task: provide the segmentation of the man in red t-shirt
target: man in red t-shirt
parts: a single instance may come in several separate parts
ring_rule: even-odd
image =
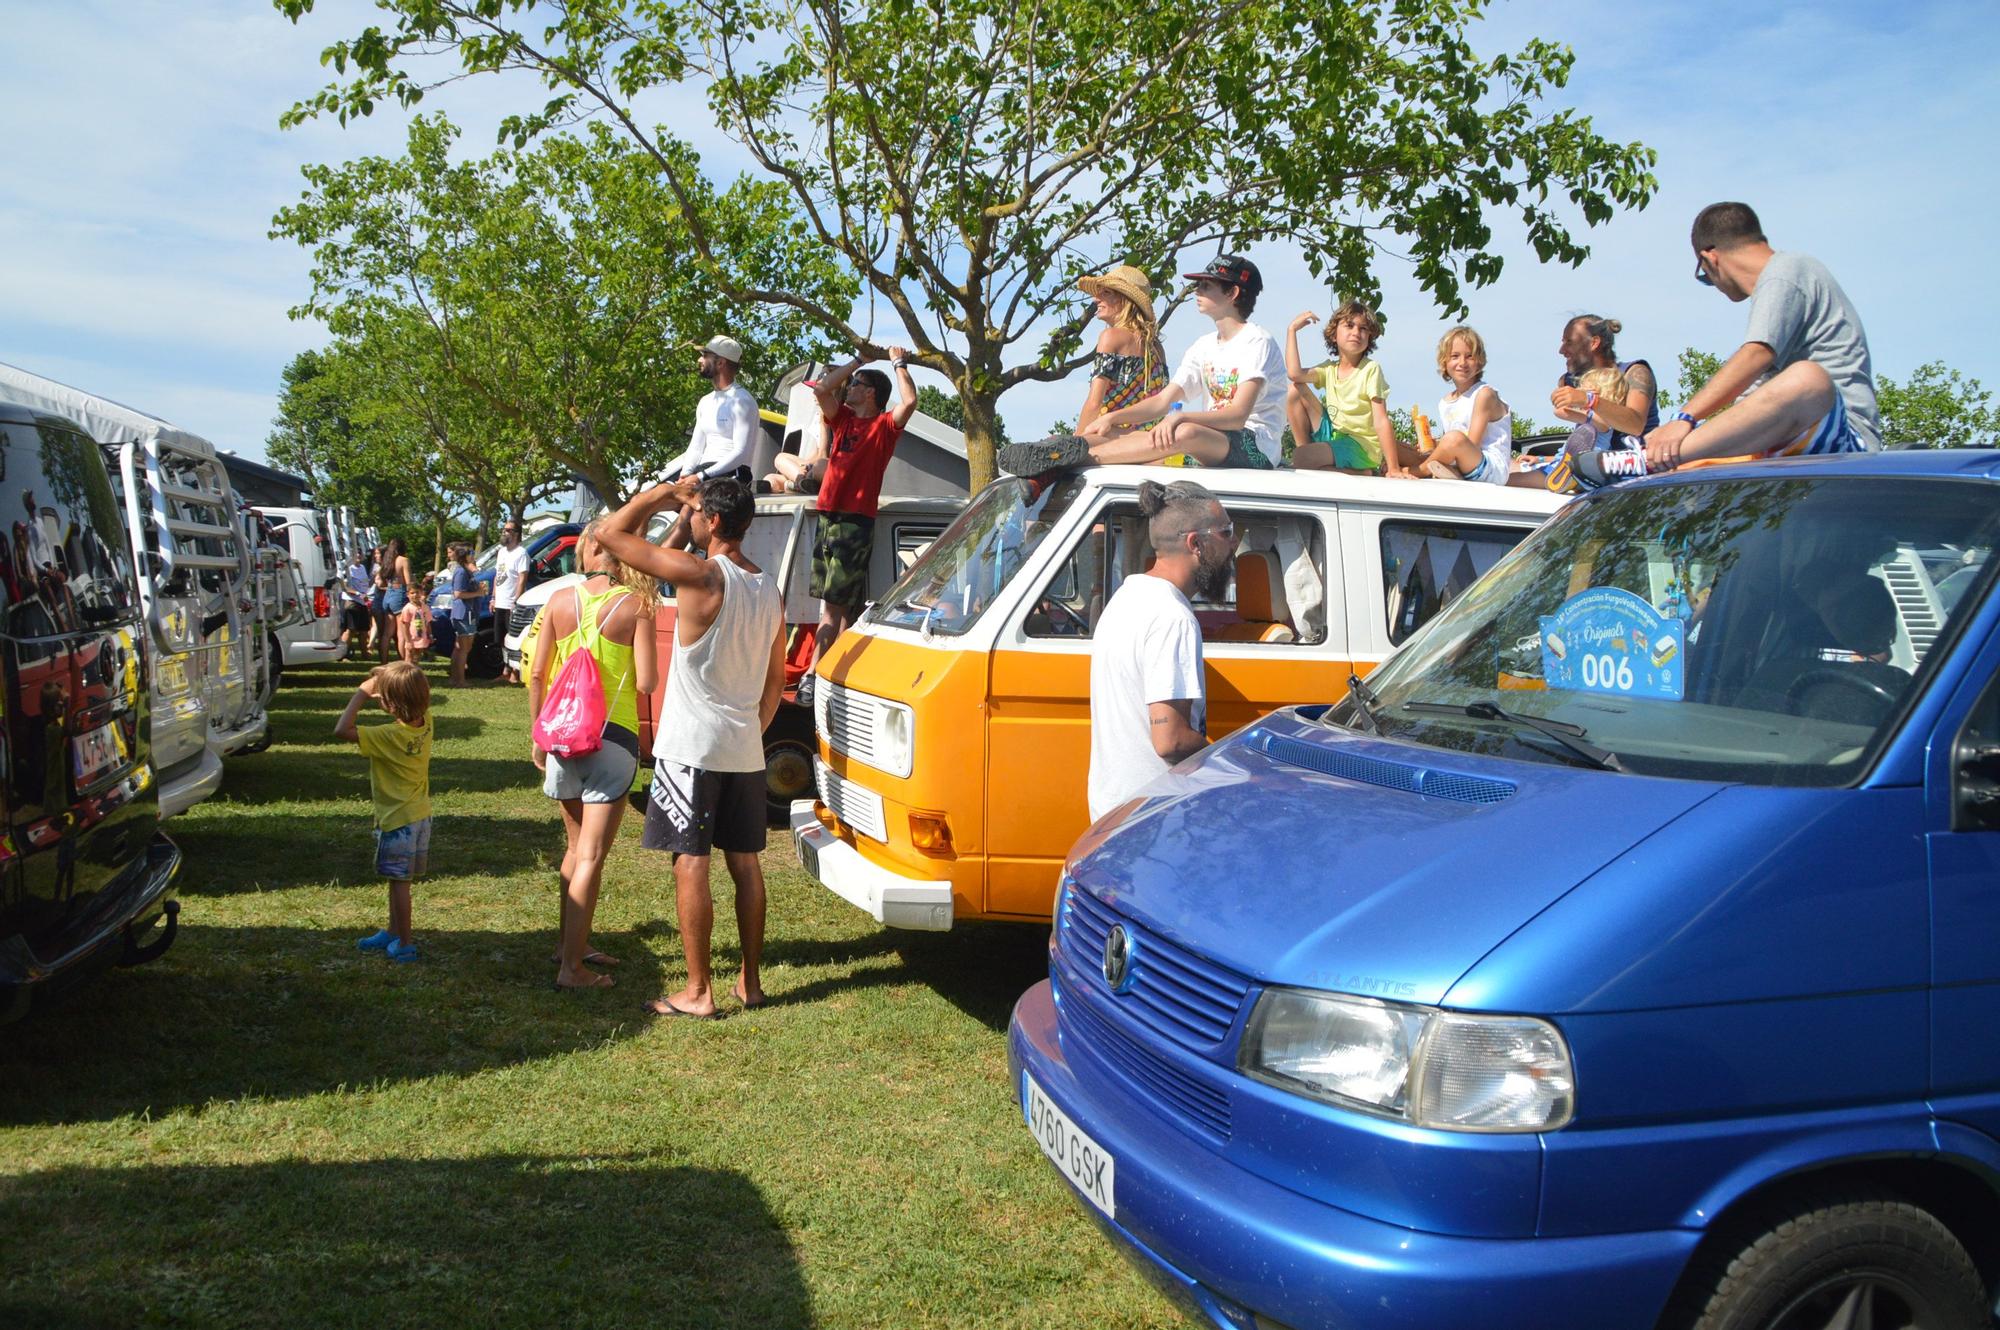
[[[864,352],[850,363],[829,373],[815,385],[826,441],[824,473],[819,483],[811,594],[823,602],[816,638],[814,666],[866,604],[876,516],[884,474],[903,430],[916,408],[917,395],[903,349],[890,347],[886,353],[897,378],[898,398],[891,409],[888,376],[880,371],[860,368],[875,357]],[[812,674],[801,683],[800,702],[811,702]]]

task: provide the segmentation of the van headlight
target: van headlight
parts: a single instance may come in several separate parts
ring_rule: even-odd
[[[875,699],[876,715],[874,765],[886,772],[900,778],[908,778],[913,770],[914,742],[914,718],[912,710],[907,706]]]
[[[1291,1092],[1430,1128],[1472,1132],[1537,1132],[1562,1127],[1574,1116],[1575,1086],[1568,1045],[1553,1024],[1532,1017],[1480,1015],[1295,989],[1273,988],[1262,994],[1247,1026],[1238,1066],[1247,1075]]]

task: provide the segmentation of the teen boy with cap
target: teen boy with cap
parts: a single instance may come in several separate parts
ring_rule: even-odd
[[[1271,469],[1278,465],[1288,379],[1283,355],[1268,331],[1248,321],[1264,283],[1256,266],[1241,255],[1224,254],[1201,271],[1182,275],[1193,282],[1197,309],[1216,325],[1189,349],[1173,379],[1163,389],[1127,407],[1101,415],[1080,434],[1006,447],[998,460],[1002,468],[1016,475],[1035,475],[1062,468],[1093,464],[1152,463],[1185,453],[1201,466]],[[1152,429],[1121,434],[1119,428],[1157,419]],[[1185,410],[1169,409],[1184,401]]]
[[[701,471],[720,476],[750,465],[760,417],[754,396],[736,382],[743,351],[740,341],[725,335],[712,337],[701,349],[696,371],[716,387],[700,399],[688,448],[665,471],[661,479],[671,479]]]

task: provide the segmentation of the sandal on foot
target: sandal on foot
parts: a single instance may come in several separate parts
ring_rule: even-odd
[[[616,983],[610,975],[593,974],[590,982],[574,984],[564,984],[558,978],[553,985],[558,992],[572,992],[613,987]]]
[[[681,1017],[695,1020],[710,1021],[723,1019],[724,1013],[720,1010],[705,1014],[680,1008],[665,997],[649,1001],[643,1004],[643,1009],[658,1016]]]

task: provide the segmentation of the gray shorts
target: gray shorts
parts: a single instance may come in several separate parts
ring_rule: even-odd
[[[631,792],[639,765],[637,736],[620,726],[607,724],[602,745],[595,751],[579,757],[565,758],[550,752],[545,759],[544,795],[561,801],[578,800],[584,803],[612,803],[622,800]]]

